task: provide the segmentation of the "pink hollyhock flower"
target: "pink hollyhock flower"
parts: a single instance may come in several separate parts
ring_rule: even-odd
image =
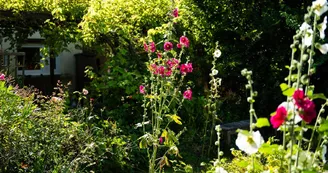
[[[139,91],[141,94],[145,94],[145,86],[141,85],[139,87]]]
[[[306,123],[310,123],[315,117],[316,119],[316,111],[314,102],[308,99],[306,99],[301,103],[301,107],[299,108],[299,112],[300,116]]]
[[[170,42],[165,42],[164,45],[164,50],[167,51],[171,51],[169,50],[173,49],[173,44]]]
[[[193,70],[192,63],[188,63],[187,66],[187,72],[191,73]]]
[[[172,72],[172,71],[169,67],[165,72],[165,76],[171,76]]]
[[[3,81],[5,80],[5,75],[3,74],[0,75],[0,80]]]
[[[160,60],[162,58],[162,54],[159,52],[158,51],[157,56]]]
[[[189,47],[189,39],[185,36],[181,36],[180,39],[180,43],[182,46]]]
[[[159,66],[157,69],[157,74],[159,74],[163,76],[165,75],[165,67],[163,66]]]
[[[270,121],[273,127],[274,128],[276,129],[280,127],[285,121],[287,117],[287,111],[285,107],[281,106],[279,106],[276,111],[276,114],[270,118]]]
[[[148,51],[148,46],[145,42],[143,45],[144,47],[144,49],[147,53]]]
[[[181,49],[179,48],[181,48],[181,44],[179,42],[177,45],[177,48]]]
[[[167,66],[168,64],[169,68],[174,68],[172,67],[179,68],[179,60],[174,58],[172,58],[172,59],[167,61]]]
[[[173,11],[173,15],[174,17],[178,17],[178,8],[175,8]]]
[[[193,71],[192,63],[187,63],[189,64],[182,64],[180,67],[180,72],[183,74],[189,73]]]
[[[150,70],[153,74],[157,74],[158,70],[157,72],[157,65],[155,64],[151,64],[150,66]]]
[[[186,99],[191,100],[192,98],[192,91],[193,90],[190,89],[186,90],[183,94],[183,98]]]
[[[155,52],[156,48],[156,46],[154,42],[152,42],[149,44],[150,50],[151,52]]]

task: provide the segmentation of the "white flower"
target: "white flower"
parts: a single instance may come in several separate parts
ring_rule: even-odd
[[[325,16],[322,23],[318,25],[318,29],[320,34],[320,38],[323,39],[325,38],[325,31],[327,27],[327,16]]]
[[[253,132],[248,132],[251,134],[245,134],[241,132],[239,132],[236,140],[236,144],[239,149],[250,155],[251,155],[257,152],[260,147],[264,142],[263,138],[260,133],[259,131]]]
[[[307,29],[304,37],[302,40],[302,43],[306,46],[308,47],[309,46],[312,44],[313,32],[313,30],[311,29]]]
[[[288,109],[287,113],[288,112],[287,114],[292,114],[293,111],[295,111],[295,117],[294,124],[296,124],[302,121],[302,118],[300,117],[298,112],[294,103],[290,102],[289,101],[287,105],[287,102],[284,102],[282,103],[277,107],[281,107],[281,106],[285,108],[287,111],[287,107],[288,105]],[[291,118],[293,118],[292,115]]]
[[[311,26],[305,22],[301,25],[300,30],[301,31],[307,30],[312,28],[311,27]]]
[[[216,167],[215,172],[216,173],[228,173],[224,168],[220,167]]]
[[[217,51],[216,49],[213,55],[215,56],[213,57],[219,58],[221,56],[221,52],[218,48]]]
[[[321,155],[321,157],[323,161],[323,163],[326,163],[326,157],[325,156],[327,152],[327,146],[325,145],[323,145]]]
[[[89,93],[88,90],[87,90],[83,88],[82,92],[85,96],[86,95]]]
[[[214,76],[218,74],[218,70],[214,69],[212,71],[212,75]]]
[[[321,53],[323,54],[327,54],[328,50],[328,44],[323,44],[322,46],[321,44],[319,48],[318,48]]]
[[[327,4],[327,0],[317,0],[312,3],[312,7],[310,8],[314,9],[314,13],[319,16],[320,16],[328,10]]]
[[[270,170],[265,170],[267,171],[260,172],[263,173],[270,173]]]

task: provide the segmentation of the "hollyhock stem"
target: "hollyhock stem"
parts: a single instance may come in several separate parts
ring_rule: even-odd
[[[317,25],[317,15],[314,15],[313,31],[314,33],[312,35],[312,42],[311,49],[309,54],[308,65],[308,70],[307,74],[309,78],[311,74],[311,70],[313,62],[312,63],[313,59],[312,61],[314,51],[315,43],[316,34],[315,33]],[[307,94],[309,83],[307,83],[305,89],[305,94]]]
[[[298,89],[300,84],[300,78],[302,70],[303,62],[303,58],[302,58],[304,54],[305,45],[301,44],[301,51],[299,63],[297,66],[298,70],[297,74],[297,78],[296,89]],[[291,157],[293,154],[293,147],[295,140],[293,139],[294,135],[294,125],[295,127],[294,123],[292,123],[290,134],[291,138],[290,155]],[[289,173],[293,172],[292,171],[292,156],[289,161]],[[296,122],[295,121],[295,116],[296,118],[295,110],[293,110],[292,122]],[[306,33],[306,29],[304,32]],[[297,163],[295,166],[297,167]]]
[[[309,143],[307,150],[309,152],[311,148],[312,142],[314,135],[316,129],[319,122],[319,120],[321,116],[321,115],[324,111],[324,106],[325,108],[328,104],[328,99],[321,107],[321,108],[316,119],[315,126],[314,124],[314,129],[312,131]]]

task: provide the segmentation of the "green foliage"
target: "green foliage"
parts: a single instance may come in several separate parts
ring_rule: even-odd
[[[10,85],[7,87],[4,81],[0,81],[0,101],[1,105],[0,116],[0,152],[0,162],[1,172],[79,172],[100,171],[109,169],[113,170],[123,170],[127,166],[125,160],[127,158],[126,151],[126,143],[127,139],[118,134],[119,130],[114,122],[106,120],[101,120],[97,121],[97,116],[83,108],[70,110],[68,115],[64,113],[65,108],[64,103],[65,95],[61,92],[56,96],[49,98],[34,93],[29,89],[13,89]],[[84,120],[83,116],[86,116]]]

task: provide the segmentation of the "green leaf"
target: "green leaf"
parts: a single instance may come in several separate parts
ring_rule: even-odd
[[[280,86],[282,92],[283,90],[283,92],[289,88],[289,86],[285,83],[281,83]]]
[[[270,126],[270,124],[267,118],[258,118],[258,119],[256,123],[256,127],[261,128],[266,126]]]
[[[269,155],[274,154],[277,150],[278,152],[279,145],[275,144],[271,145],[267,143],[265,143],[259,148],[259,152],[263,154],[267,154]]]
[[[288,88],[287,90],[283,91],[283,95],[288,96],[289,97],[293,95],[295,91],[295,88]]]
[[[166,115],[169,117],[176,123],[180,125],[182,125],[181,118],[175,114],[173,115]]]
[[[145,138],[141,138],[140,142],[139,143],[139,148],[144,149],[142,148],[147,148],[147,140]]]
[[[316,99],[321,99],[326,100],[327,99],[325,95],[322,93],[318,93],[320,94],[314,94],[310,96],[308,96],[309,98],[313,100]]]
[[[318,127],[318,131],[323,132],[323,131],[327,131],[328,129],[328,120],[324,120],[324,122],[320,124],[319,129]]]

